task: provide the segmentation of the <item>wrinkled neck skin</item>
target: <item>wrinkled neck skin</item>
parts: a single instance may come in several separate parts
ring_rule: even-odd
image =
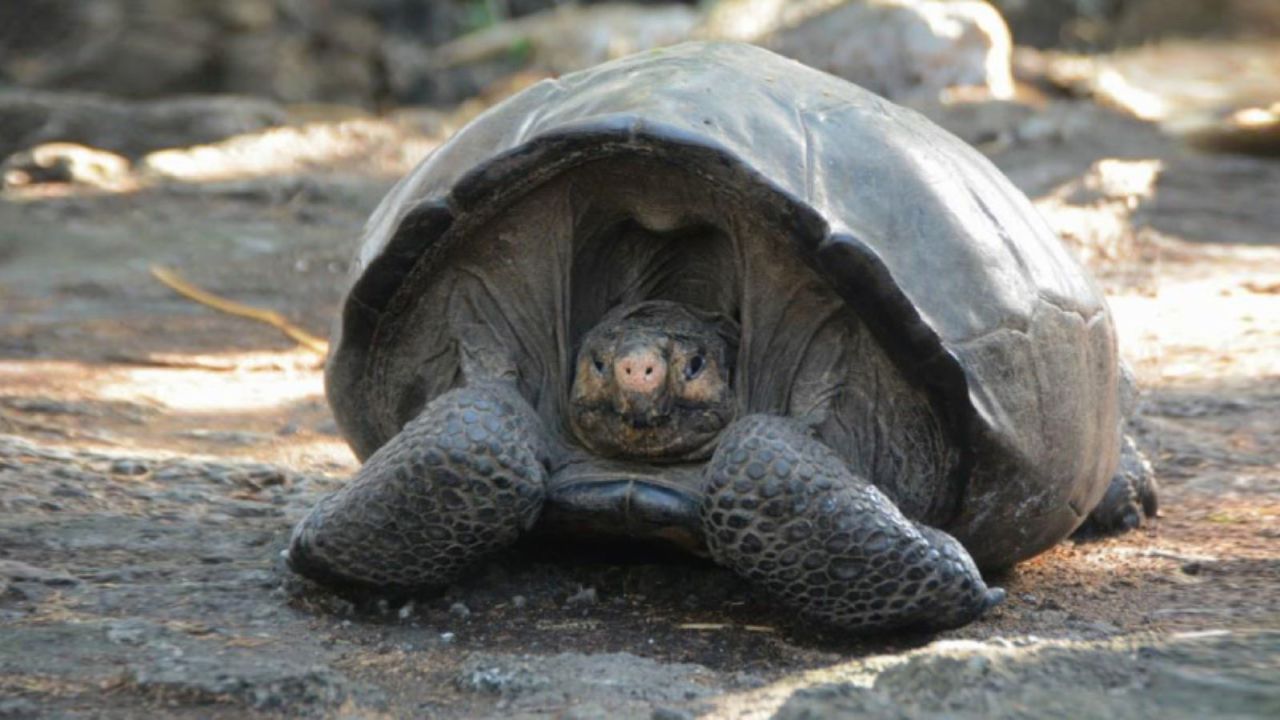
[[[674,302],[650,301],[615,308],[584,336],[576,354],[569,409],[569,423],[576,440],[589,451],[601,457],[660,463],[688,462],[708,459],[735,413],[732,375],[738,335],[737,324],[721,316],[704,313]]]

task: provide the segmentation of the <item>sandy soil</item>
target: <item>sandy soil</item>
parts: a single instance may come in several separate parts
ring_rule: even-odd
[[[307,163],[110,193],[58,184],[8,191],[0,204],[0,633],[0,716],[132,717],[159,710],[176,717],[332,716],[355,717],[768,717],[799,687],[871,677],[912,651],[940,652],[966,639],[994,649],[1172,642],[1190,632],[1255,633],[1280,626],[1280,207],[1280,162],[1186,153],[1147,126],[1077,101],[1053,101],[1035,108],[943,114],[944,122],[988,151],[1097,271],[1117,317],[1123,351],[1145,389],[1135,430],[1163,485],[1160,521],[1121,537],[1063,545],[997,579],[1010,598],[981,622],[941,635],[851,639],[796,620],[722,569],[683,558],[566,546],[528,547],[496,560],[447,592],[402,606],[352,604],[300,583],[278,560],[292,523],[357,467],[324,405],[320,358],[269,328],[192,304],[152,278],[149,264],[173,266],[198,285],[239,301],[274,309],[322,337],[338,303],[353,239],[374,202],[431,141],[413,137],[415,151],[383,152],[399,130],[371,138],[376,163],[314,153],[325,132],[310,135]],[[1157,702],[1142,678],[1126,676],[1137,694],[1123,696],[1130,711]],[[1273,640],[1256,662],[1280,670]]]

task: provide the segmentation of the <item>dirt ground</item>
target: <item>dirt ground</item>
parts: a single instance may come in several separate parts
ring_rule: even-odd
[[[799,621],[725,571],[693,560],[630,551],[568,546],[527,547],[495,560],[440,596],[358,606],[310,587],[285,571],[279,558],[291,527],[320,495],[337,487],[357,466],[326,409],[320,357],[263,325],[213,311],[175,294],[148,273],[152,263],[175,268],[195,284],[235,300],[273,309],[322,338],[337,308],[352,244],[380,194],[434,142],[393,128],[335,124],[311,129],[305,161],[243,168],[231,156],[224,174],[107,191],[54,183],[8,190],[0,209],[0,717],[275,717],[771,717],[814,717],[859,712],[886,717],[1197,716],[1214,709],[1243,718],[1280,713],[1280,405],[1280,161],[1188,153],[1152,127],[1076,100],[1054,100],[1032,107],[946,111],[941,121],[992,155],[1099,274],[1118,322],[1122,349],[1144,389],[1135,431],[1163,486],[1159,521],[1118,538],[1064,544],[996,579],[1009,599],[978,623],[940,635],[852,639]],[[256,141],[286,156],[298,146],[267,132]]]

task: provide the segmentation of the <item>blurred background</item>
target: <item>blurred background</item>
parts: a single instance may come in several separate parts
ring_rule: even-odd
[[[0,0],[0,717],[315,716],[369,717],[760,718],[795,702],[791,717],[1029,717],[1029,707],[1060,717],[1277,717],[1280,634],[1280,136],[1280,0],[723,0],[611,3],[540,0]],[[1066,544],[997,578],[1009,599],[980,622],[943,636],[969,644],[921,647],[929,638],[843,638],[804,626],[725,571],[705,565],[504,557],[440,595],[391,611],[300,591],[276,559],[294,521],[357,468],[323,399],[323,352],[365,219],[394,182],[475,115],[530,84],[614,58],[691,38],[753,41],[914,108],[979,149],[1021,189],[1106,290],[1123,353],[1143,389],[1132,431],[1164,487],[1160,522],[1114,539]],[[834,692],[806,694],[817,682],[839,682]]]
[[[693,2],[576,3],[559,0],[8,0],[0,5],[0,89],[0,156],[42,140],[86,140],[131,154],[156,146],[325,113],[389,112],[406,107],[452,108],[469,99],[493,100],[542,77],[570,72],[623,54],[693,38],[739,39],[758,43],[853,80],[895,99],[921,102],[926,94],[959,87],[984,89],[1003,100],[1013,97],[1013,80],[1069,93],[1097,94],[1148,119],[1195,125],[1212,124],[1251,106],[1267,112],[1276,92],[1280,4],[1274,0],[995,0],[991,6],[979,1],[708,0]],[[168,136],[177,130],[149,117],[161,137],[127,137],[127,130],[104,131],[48,96],[12,95],[15,89],[86,93],[117,100],[161,100],[179,95],[230,95],[258,100],[204,110],[190,138]]]
[[[90,91],[139,100],[181,93],[231,93],[270,98],[282,102],[333,102],[373,109],[400,105],[453,103],[476,93],[495,80],[519,69],[563,72],[613,56],[694,36],[746,39],[767,44],[806,20],[821,18],[824,26],[838,25],[842,31],[897,30],[910,21],[847,12],[847,4],[921,6],[917,3],[851,3],[834,0],[710,0],[703,2],[572,3],[565,0],[8,0],[0,10],[0,82],[16,87]],[[1082,51],[1112,50],[1178,38],[1274,38],[1280,30],[1280,9],[1273,0],[995,0],[1017,44],[1043,49]],[[936,8],[914,12],[935,18],[946,13]],[[971,16],[974,11],[954,10],[952,16]],[[948,34],[934,22],[934,35]]]

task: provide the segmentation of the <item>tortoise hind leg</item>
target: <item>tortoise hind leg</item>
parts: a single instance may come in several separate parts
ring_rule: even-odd
[[[394,438],[372,455],[348,485],[322,500],[294,530],[287,558],[294,571],[326,584],[363,586],[384,590],[404,590],[447,583],[482,556],[511,543],[538,518],[545,492],[548,443],[537,415],[514,390],[496,386],[456,389],[434,400]]]
[[[1075,537],[1089,538],[1118,533],[1134,529],[1142,525],[1144,519],[1156,518],[1158,511],[1158,485],[1150,465],[1130,436],[1124,435],[1119,466],[1103,497],[1076,532]]]
[[[754,414],[735,422],[726,432],[707,469],[707,493],[700,513],[712,558],[752,580],[756,580],[797,609],[814,618],[857,632],[908,626],[938,629],[960,626],[975,619],[1004,597],[1003,590],[987,588],[968,553],[949,534],[909,521],[880,490],[851,472],[834,451],[812,436],[795,420]]]

